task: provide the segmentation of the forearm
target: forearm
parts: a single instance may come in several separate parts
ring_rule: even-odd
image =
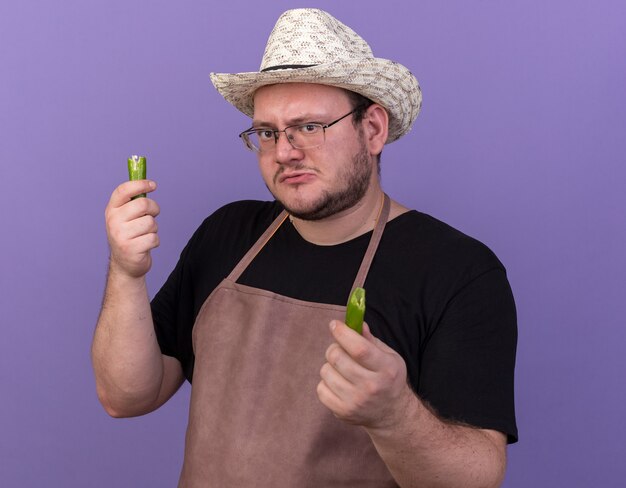
[[[376,448],[401,488],[418,487],[462,487],[466,488],[481,487],[499,487],[503,479],[506,463],[506,442],[503,435],[496,432],[443,422],[420,401],[407,387],[408,393],[404,400],[405,406],[397,412],[404,412],[386,426],[367,430]]]
[[[101,311],[96,328],[92,345],[92,359],[99,398],[108,413],[114,416],[129,416],[142,414],[152,410],[159,394],[163,378],[163,360],[155,335],[148,296],[144,278],[132,278],[121,273],[111,264]]]

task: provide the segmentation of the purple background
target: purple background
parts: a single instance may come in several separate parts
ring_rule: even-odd
[[[125,159],[135,152],[149,155],[149,175],[161,184],[155,196],[163,210],[159,218],[162,246],[154,252],[155,264],[147,280],[154,294],[175,263],[181,248],[202,218],[226,202],[242,198],[268,198],[251,154],[245,152],[236,136],[249,122],[216,93],[207,77],[210,71],[251,71],[257,69],[269,31],[282,10],[310,4],[240,0],[235,2],[128,0],[1,1],[0,6],[0,392],[0,485],[8,487],[175,487],[181,463],[189,392],[187,385],[161,410],[141,419],[109,419],[97,402],[88,351],[103,291],[108,254],[102,214],[112,189],[126,178]],[[315,6],[327,9],[369,40],[377,56],[399,60],[416,74],[424,91],[424,108],[411,134],[386,148],[383,157],[383,188],[402,203],[434,215],[487,243],[505,263],[518,305],[519,337],[516,389],[520,442],[510,448],[506,487],[618,487],[626,477],[624,450],[626,272],[626,7],[623,1],[541,0],[511,1],[366,1],[357,2],[318,1]]]

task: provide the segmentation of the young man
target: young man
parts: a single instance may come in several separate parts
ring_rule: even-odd
[[[252,117],[252,127],[241,134],[244,144],[256,152],[262,177],[275,202],[236,202],[224,207],[205,220],[188,243],[176,268],[150,304],[143,279],[151,265],[150,250],[158,245],[157,226],[158,205],[151,198],[131,200],[134,195],[155,190],[154,181],[126,182],[115,190],[105,212],[111,255],[106,294],[92,349],[98,394],[106,410],[113,416],[141,415],[157,408],[169,399],[186,379],[193,382],[184,464],[179,486],[465,486],[499,486],[504,476],[507,443],[517,439],[512,395],[516,334],[515,307],[503,266],[485,246],[438,221],[389,199],[381,188],[378,167],[382,148],[408,132],[419,110],[422,95],[414,76],[402,65],[373,57],[369,46],[356,33],[322,10],[297,8],[282,15],[271,33],[259,73],[212,75],[214,84],[227,100]],[[342,323],[347,297],[356,285],[367,289],[366,325],[361,336]]]

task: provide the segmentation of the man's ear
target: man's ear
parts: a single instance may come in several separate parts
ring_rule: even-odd
[[[377,155],[381,153],[388,137],[388,131],[389,117],[387,111],[381,105],[374,103],[368,107],[363,118],[362,125],[364,132],[364,136],[369,152],[373,155]]]

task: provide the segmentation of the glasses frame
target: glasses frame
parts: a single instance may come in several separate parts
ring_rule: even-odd
[[[282,130],[273,129],[261,127],[258,128],[252,127],[240,133],[239,136],[243,141],[245,146],[250,150],[257,153],[263,152],[261,149],[256,147],[251,141],[249,136],[260,131],[270,131],[273,133],[275,145],[271,147],[274,149],[277,145],[280,133],[285,133],[285,136],[290,145],[295,149],[310,149],[314,147],[319,147],[325,143],[325,131],[342,120],[358,111],[362,107],[356,107],[350,112],[327,124],[323,124],[312,122],[303,123],[291,125],[286,127]],[[295,146],[286,131],[295,127],[309,126],[310,125],[319,126],[322,130],[323,140],[321,144],[311,146],[301,147]]]

